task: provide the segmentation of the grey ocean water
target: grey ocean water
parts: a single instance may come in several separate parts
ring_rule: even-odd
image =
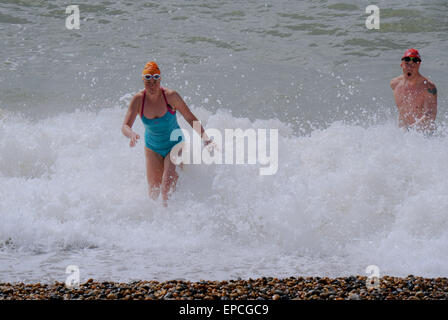
[[[292,123],[308,121],[330,122],[348,117],[345,113],[362,110],[377,114],[380,108],[394,112],[392,96],[388,86],[390,79],[400,73],[399,60],[405,49],[412,47],[420,49],[423,57],[422,73],[430,77],[439,85],[441,114],[445,115],[448,36],[448,3],[444,1],[262,1],[78,1],[81,13],[80,31],[65,29],[65,1],[1,1],[0,27],[2,42],[0,57],[1,78],[0,105],[3,110],[24,112],[26,116],[40,118],[56,113],[83,108],[101,109],[114,105],[120,97],[141,87],[139,73],[147,60],[157,60],[163,70],[165,85],[175,87],[191,104],[200,105],[207,97],[207,109],[213,111],[222,108],[230,109],[237,116],[266,119],[275,118]],[[380,8],[381,30],[367,30],[365,7],[375,3]],[[365,112],[356,114],[357,118],[367,116]]]
[[[366,265],[377,264],[383,274],[442,276],[448,275],[447,170],[448,143],[446,136],[448,77],[448,4],[447,0],[381,1],[286,1],[77,1],[81,17],[80,30],[67,30],[65,26],[67,1],[0,0],[0,281],[40,281],[65,280],[65,266],[79,265],[82,278],[121,280],[144,279],[223,279],[235,277],[364,274]],[[156,60],[162,71],[163,85],[177,90],[206,126],[220,128],[279,128],[279,174],[260,179],[257,168],[246,166],[193,166],[180,173],[179,188],[167,211],[147,199],[142,147],[131,150],[119,130],[131,95],[142,88],[140,71],[147,61]],[[438,124],[441,135],[431,141],[413,133],[406,134],[396,128],[397,115],[389,82],[401,72],[399,65],[403,52],[410,47],[419,49],[423,60],[420,72],[436,83],[439,94]],[[380,30],[367,30],[365,8],[372,3],[380,8]],[[143,134],[138,118],[134,129]]]

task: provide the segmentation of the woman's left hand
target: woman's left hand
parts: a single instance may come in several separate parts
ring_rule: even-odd
[[[210,153],[211,152],[214,150],[218,152],[220,151],[220,150],[215,142],[211,139],[208,139],[210,140],[204,142],[204,145]]]

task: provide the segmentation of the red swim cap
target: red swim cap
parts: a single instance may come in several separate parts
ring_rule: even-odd
[[[402,59],[406,57],[415,57],[420,59],[421,60],[420,54],[419,54],[418,50],[412,48],[407,50],[406,50],[402,58]]]

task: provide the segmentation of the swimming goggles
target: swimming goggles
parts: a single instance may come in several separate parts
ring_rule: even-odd
[[[405,57],[400,60],[407,62],[408,62],[412,60],[412,61],[416,63],[421,62],[421,60],[419,58],[415,57]]]
[[[156,80],[156,81],[160,79],[162,77],[158,74],[154,74],[154,75],[149,74],[145,74],[144,73],[143,78],[148,81],[152,79]]]

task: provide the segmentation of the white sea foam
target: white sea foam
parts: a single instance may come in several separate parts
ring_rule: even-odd
[[[443,135],[427,138],[415,132],[404,132],[391,122],[365,127],[337,122],[324,129],[316,129],[310,135],[296,136],[289,126],[277,120],[251,120],[235,117],[224,111],[212,113],[197,107],[194,112],[208,128],[279,128],[279,170],[274,176],[259,176],[259,165],[190,165],[181,170],[177,190],[166,209],[148,198],[144,163],[143,140],[134,148],[129,148],[127,139],[119,131],[126,110],[116,107],[95,112],[85,111],[57,115],[45,120],[30,121],[9,113],[0,120],[0,281],[36,281],[65,280],[65,266],[72,264],[79,265],[82,279],[89,277],[114,280],[183,278],[191,280],[267,276],[364,274],[365,266],[373,264],[379,266],[381,274],[435,276],[448,275],[448,222],[446,218],[448,177],[448,139]],[[143,127],[138,118],[133,128],[143,136]],[[181,127],[187,128],[186,121],[180,120]]]

